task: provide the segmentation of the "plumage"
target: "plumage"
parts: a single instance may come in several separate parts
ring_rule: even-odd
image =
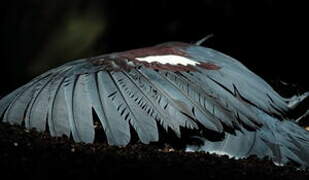
[[[115,91],[115,85],[108,79],[109,77],[108,73],[104,71],[97,73],[98,88],[99,92],[100,100],[102,104],[102,115],[98,114],[106,133],[108,142],[113,145],[125,145],[129,143],[131,135],[130,133],[130,129],[128,117],[128,112],[124,112],[128,109],[123,102],[124,100],[119,97],[120,96],[115,96],[117,91]],[[99,112],[101,111],[96,111]]]
[[[77,80],[76,83],[74,90],[73,101],[73,107],[74,111],[73,115],[76,128],[80,141],[88,143],[90,143],[94,141],[95,134],[93,122],[92,110],[89,93],[87,85],[88,81],[88,74],[83,74],[85,75],[80,75]]]
[[[95,139],[94,115],[98,117],[110,145],[127,145],[133,137],[132,130],[136,133],[140,141],[145,144],[160,141],[160,125],[165,132],[171,130],[180,138],[183,138],[182,129],[192,130],[194,137],[203,141],[202,145],[187,145],[187,150],[214,152],[240,158],[256,155],[261,158],[268,156],[277,164],[284,164],[290,161],[298,163],[303,167],[309,167],[309,133],[299,126],[287,116],[301,101],[308,97],[309,93],[291,98],[283,98],[265,81],[236,60],[231,57],[212,49],[199,46],[203,41],[193,44],[175,42],[165,43],[156,46],[109,54],[73,61],[44,73],[0,100],[0,115],[4,122],[8,122],[12,124],[24,124],[26,128],[35,128],[40,131],[48,130],[52,136],[72,136],[75,142],[93,143]]]
[[[47,84],[38,95],[34,101],[32,107],[27,112],[29,116],[29,127],[26,126],[26,128],[35,128],[39,131],[45,131],[46,126],[46,122],[48,113],[49,93],[50,93],[49,88],[49,84]]]
[[[125,85],[128,83],[124,83],[126,77],[122,76],[121,77],[122,72],[111,72],[106,76],[108,76],[115,86],[115,92],[118,92],[113,95],[113,96],[117,96],[123,105],[126,109],[126,111],[124,112],[126,120],[132,125],[134,129],[137,133],[141,142],[148,144],[148,143],[157,141],[158,139],[158,134],[156,124],[154,120],[151,116],[149,116],[139,107],[137,103],[140,99],[132,94],[129,93],[130,89]]]

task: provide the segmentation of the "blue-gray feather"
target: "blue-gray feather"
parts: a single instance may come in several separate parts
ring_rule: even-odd
[[[287,118],[286,114],[292,109],[289,103],[291,99],[282,97],[265,81],[236,60],[215,50],[195,45],[178,45],[181,50],[177,53],[189,57],[194,61],[202,63],[215,64],[218,69],[204,69],[198,66],[192,67],[177,66],[169,70],[170,65],[165,67],[143,63],[134,65],[135,61],[129,62],[127,58],[133,55],[125,57],[114,54],[73,61],[44,73],[0,100],[0,115],[4,121],[13,124],[20,124],[24,123],[26,128],[35,128],[40,131],[49,130],[52,136],[72,136],[76,142],[92,143],[95,139],[95,129],[93,119],[95,112],[99,119],[107,138],[108,143],[112,145],[127,145],[132,138],[131,130],[135,131],[140,141],[146,144],[152,142],[159,141],[159,124],[166,132],[170,129],[181,139],[181,128],[193,129],[204,142],[203,146],[187,146],[192,150],[202,150],[210,152],[224,153],[239,158],[255,155],[259,157],[269,156],[275,163],[282,164],[292,161],[308,167],[309,157],[309,133]],[[225,136],[221,141],[210,141],[211,137],[204,136],[199,132],[209,130]],[[152,65],[162,69],[150,68]],[[167,46],[173,46],[170,42]]]

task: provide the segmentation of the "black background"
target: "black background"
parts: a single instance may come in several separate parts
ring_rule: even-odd
[[[4,95],[23,84],[42,72],[71,60],[98,55],[115,51],[120,51],[157,44],[168,41],[178,41],[193,42],[200,39],[211,32],[216,36],[208,41],[204,45],[218,50],[234,57],[271,83],[281,80],[296,85],[300,91],[309,89],[308,80],[308,69],[307,64],[308,42],[307,13],[305,5],[290,1],[289,2],[268,0],[250,1],[214,0],[174,1],[152,0],[107,0],[103,1],[95,0],[69,0],[65,1],[59,0],[48,1],[34,0],[20,1],[12,0],[2,7],[1,35],[1,82],[0,95]]]

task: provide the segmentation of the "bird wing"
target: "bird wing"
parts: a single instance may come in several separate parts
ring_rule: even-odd
[[[264,80],[260,77],[251,71],[240,62],[233,58],[218,51],[209,48],[205,48],[200,46],[192,46],[187,49],[188,53],[200,61],[205,61],[210,63],[214,63],[222,68],[218,71],[202,71],[201,79],[208,81],[206,82],[212,81],[226,90],[232,94],[236,95],[240,95],[242,99],[255,106],[265,112],[272,115],[276,115],[282,118],[289,109],[289,108],[287,103],[288,99],[281,96]]]
[[[0,103],[0,114],[5,122],[16,124],[24,124],[26,128],[35,128],[40,131],[48,130],[52,136],[59,136],[63,135],[72,136],[75,141],[89,143],[94,141],[95,135],[93,116],[93,112],[96,113],[102,125],[109,144],[118,145],[127,145],[130,141],[132,127],[135,131],[142,143],[147,143],[159,140],[158,124],[166,130],[171,129],[177,136],[181,136],[180,128],[197,129],[202,129],[221,133],[225,131],[246,128],[256,130],[262,125],[253,109],[258,108],[269,114],[282,115],[287,108],[283,98],[279,95],[264,81],[234,59],[211,49],[193,45],[183,49],[193,60],[207,65],[206,69],[201,67],[187,68],[176,68],[171,65],[148,65],[125,60],[121,57],[107,56],[102,56],[74,61],[44,73],[2,99]]]

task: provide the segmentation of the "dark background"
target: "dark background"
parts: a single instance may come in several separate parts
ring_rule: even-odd
[[[1,82],[0,95],[4,95],[28,81],[32,78],[48,69],[62,64],[67,61],[116,51],[120,51],[157,44],[168,41],[178,41],[193,42],[200,39],[211,32],[216,36],[208,41],[204,45],[218,50],[234,57],[271,83],[276,84],[280,80],[296,85],[298,91],[308,90],[308,68],[306,64],[308,48],[308,14],[303,4],[298,4],[291,1],[287,4],[283,1],[263,0],[256,1],[208,0],[175,1],[153,0],[72,0],[55,0],[51,1],[33,0],[20,1],[12,0],[2,7],[1,24],[0,32],[1,40],[0,78]]]

